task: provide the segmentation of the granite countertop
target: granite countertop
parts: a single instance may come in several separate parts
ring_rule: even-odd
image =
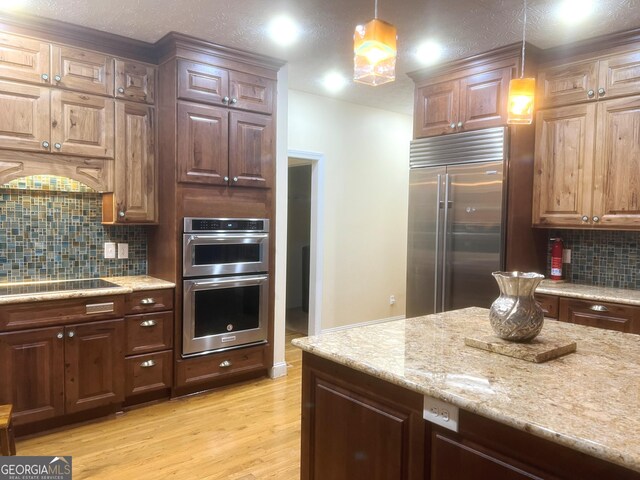
[[[463,409],[636,471],[640,469],[640,336],[551,321],[545,322],[541,336],[560,336],[577,342],[577,352],[545,363],[537,364],[465,346],[464,336],[491,335],[487,309],[473,308],[356,328],[293,340],[294,345],[306,351],[420,393],[449,402]]]
[[[24,282],[16,283],[0,283],[0,287],[11,287],[19,293],[13,294],[0,294],[0,305],[8,304],[23,303],[74,298],[89,297],[124,294],[131,293],[137,291],[168,288],[174,288],[175,284],[171,282],[144,275],[140,276],[106,277],[101,279],[114,284],[114,286],[100,288],[64,290],[57,291],[33,292],[29,287],[36,285],[52,285],[61,281]],[[22,292],[19,287],[24,287]]]
[[[618,303],[622,303],[632,305],[640,305],[640,290],[635,290],[594,286],[577,284],[566,282],[556,282],[549,280],[543,280],[537,288],[535,293],[554,295],[588,300]]]

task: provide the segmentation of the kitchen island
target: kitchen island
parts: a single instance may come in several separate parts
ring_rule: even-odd
[[[302,426],[302,479],[365,479],[538,478],[640,478],[640,336],[547,320],[541,336],[559,336],[577,342],[577,352],[540,364],[533,363],[465,346],[464,337],[491,335],[487,309],[470,308],[451,312],[374,325],[295,340],[293,344],[303,349]],[[437,407],[447,418],[459,409],[457,432],[423,421],[423,401],[426,397],[444,402]]]

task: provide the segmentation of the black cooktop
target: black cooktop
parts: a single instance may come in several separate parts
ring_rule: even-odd
[[[53,282],[10,285],[12,284],[0,285],[0,296],[36,294],[42,293],[74,290],[93,289],[117,287],[119,286],[101,279],[87,279],[83,280],[76,280]]]

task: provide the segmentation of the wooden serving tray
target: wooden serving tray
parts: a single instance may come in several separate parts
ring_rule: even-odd
[[[536,363],[542,363],[576,351],[577,347],[576,342],[563,338],[550,338],[540,335],[527,343],[517,343],[504,340],[492,335],[477,338],[471,337],[465,337],[464,341],[465,345],[495,353]]]

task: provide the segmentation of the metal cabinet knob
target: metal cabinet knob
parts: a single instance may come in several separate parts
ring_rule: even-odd
[[[49,75],[45,73],[44,72],[41,76],[42,79],[46,81],[48,81],[49,77]]]
[[[222,98],[222,103],[224,104],[228,104],[230,100],[231,99],[227,96],[226,96]]]
[[[50,145],[48,141],[44,141],[43,140],[42,145],[44,148],[49,148]]]
[[[117,91],[118,91],[118,93],[122,94],[126,91],[125,90],[123,87],[119,87]]]
[[[59,74],[58,74],[54,76],[54,80],[57,82],[60,82],[62,78]]]
[[[57,333],[56,337],[59,339],[61,339],[65,336],[64,335],[62,332],[58,332],[60,333]]]
[[[233,98],[230,100],[230,104],[236,104],[238,100],[236,99],[238,98]]]
[[[75,336],[75,332],[73,331],[69,331],[68,333],[68,337],[71,338],[73,338]]]
[[[233,181],[236,182],[238,182],[238,177],[233,177]]]
[[[145,298],[140,301],[141,304],[144,305],[155,305],[156,302],[154,298],[150,297],[149,298]]]
[[[228,360],[225,360],[219,364],[219,367],[223,368],[227,368],[232,366],[232,362]]]
[[[593,89],[589,89],[591,90],[588,90],[587,94],[588,98],[593,98],[595,94],[595,93]]]
[[[148,360],[141,363],[140,362],[140,367],[144,368],[148,368],[152,367],[156,365],[156,362],[153,360]]]
[[[610,310],[606,307],[607,306],[602,305],[593,305],[590,307],[590,310],[600,312],[606,312]]]
[[[142,327],[149,328],[157,325],[157,321],[155,320],[149,319],[151,320],[146,320],[141,322],[140,325]]]
[[[59,143],[55,143],[54,146],[56,149],[60,150],[62,145]]]
[[[597,223],[601,220],[600,219],[598,216],[594,216],[592,220],[593,220],[593,222]]]
[[[450,126],[450,128],[454,129],[456,126],[456,124],[455,123],[451,123]]]
[[[598,93],[600,96],[604,96],[606,92],[604,88],[603,89],[602,87],[598,89]]]
[[[125,212],[121,210],[118,212],[118,216],[121,218],[124,218],[126,214],[125,213]]]
[[[229,181],[229,177],[227,176],[225,176],[224,179],[225,182],[228,182]]]
[[[583,215],[581,219],[582,219],[583,222],[587,222],[589,219],[587,215]]]
[[[458,122],[457,127],[460,128],[463,126],[463,122]]]

